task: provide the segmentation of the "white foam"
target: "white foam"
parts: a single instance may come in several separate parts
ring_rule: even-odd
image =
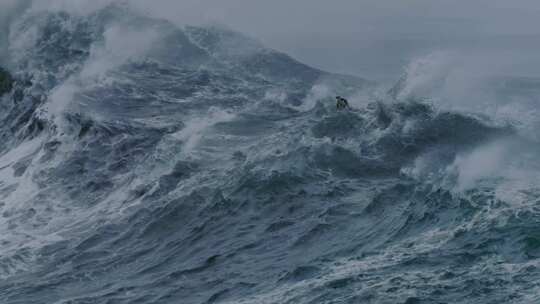
[[[478,148],[471,152],[464,155],[458,155],[452,167],[455,167],[458,173],[456,189],[462,191],[473,188],[477,186],[477,182],[483,179],[504,174],[501,170],[505,169],[505,165],[504,161],[507,156],[508,150],[504,141],[499,141]]]
[[[318,101],[328,98],[332,96],[332,92],[330,88],[326,85],[322,84],[315,84],[311,89],[307,96],[304,99],[301,105],[297,109],[304,111],[308,111],[314,108]]]
[[[216,124],[216,123],[228,121],[234,119],[235,115],[232,113],[218,108],[212,107],[205,116],[199,117],[194,118],[187,122],[186,123],[184,128],[178,132],[173,135],[177,140],[183,141],[183,153],[184,153],[190,156],[204,135],[205,130],[210,127]]]
[[[288,96],[287,93],[281,90],[277,90],[273,89],[274,90],[269,90],[265,92],[264,100],[266,100],[276,102],[280,104],[284,104]]]
[[[450,54],[445,52],[436,52],[412,61],[406,68],[404,78],[402,79],[401,88],[397,96],[398,99],[403,100],[410,98],[432,97],[433,91],[442,86],[451,68],[454,60]]]
[[[117,24],[111,26],[105,30],[103,43],[97,41],[91,48],[90,57],[83,65],[79,73],[68,78],[65,82],[53,89],[49,97],[49,102],[44,105],[43,109],[50,119],[54,120],[56,125],[63,129],[62,114],[67,111],[78,93],[99,83],[105,81],[108,72],[125,64],[131,60],[135,60],[144,56],[160,38],[159,32],[154,29],[150,28],[139,30],[122,25]]]

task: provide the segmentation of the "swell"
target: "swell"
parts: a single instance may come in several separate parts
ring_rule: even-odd
[[[371,100],[349,112],[336,112],[331,96],[318,97],[312,108],[303,108],[318,81],[333,76],[305,66],[234,33],[213,28],[179,29],[168,23],[144,18],[142,23],[158,31],[161,40],[144,54],[128,54],[107,43],[108,23],[114,16],[124,20],[120,32],[130,37],[130,23],[139,18],[115,6],[85,18],[62,13],[44,14],[19,21],[21,33],[39,23],[39,39],[14,60],[11,70],[16,84],[2,99],[1,135],[5,139],[0,160],[0,198],[3,257],[0,261],[1,292],[7,303],[173,303],[181,299],[186,303],[318,303],[327,301],[419,303],[423,302],[492,303],[514,300],[526,302],[538,277],[537,192],[528,187],[523,204],[517,207],[499,197],[497,183],[482,184],[466,191],[455,191],[462,159],[491,143],[520,136],[514,127],[471,114],[444,111],[418,100],[384,102]],[[87,78],[97,54],[108,57],[96,48],[121,55],[120,64]],[[59,89],[76,88],[59,111],[53,113],[51,104],[57,102]],[[366,89],[366,82],[339,76],[333,82],[357,90]],[[288,92],[285,98],[269,98],[267,92]],[[229,52],[230,45],[240,46],[247,43],[244,52]],[[442,181],[428,178],[428,174],[442,176]]]

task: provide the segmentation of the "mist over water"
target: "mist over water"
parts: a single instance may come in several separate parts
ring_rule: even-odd
[[[260,15],[284,10],[280,3],[234,0],[227,5],[211,1],[36,0],[0,2],[0,49],[1,81],[12,80],[0,97],[0,294],[1,303],[528,303],[540,302],[540,192],[539,81],[536,66],[535,38],[533,2],[491,1],[512,16],[528,13],[507,28],[492,20],[505,14],[482,1],[461,9],[444,0],[438,6],[419,0],[411,1],[407,7],[393,2],[343,1],[340,8],[319,1],[290,3],[279,25]],[[326,39],[312,39],[307,30],[337,39],[339,61],[307,46],[325,47]],[[353,109],[341,111],[335,109],[335,95],[345,96]],[[356,41],[344,46],[339,41],[354,41],[352,34],[367,46],[354,57]],[[455,38],[432,40],[437,33],[457,33]],[[480,37],[484,39],[474,46],[457,43]],[[387,21],[370,27],[379,16]],[[297,33],[298,40],[290,45],[290,35]],[[357,23],[363,27],[347,31]]]

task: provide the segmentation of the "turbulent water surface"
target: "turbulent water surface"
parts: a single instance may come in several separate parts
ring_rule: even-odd
[[[112,5],[86,15],[34,8],[12,20],[3,63],[15,82],[0,99],[0,303],[476,303],[540,303],[540,145],[535,132],[540,81],[530,78],[497,78],[485,83],[482,89],[490,102],[477,103],[467,100],[447,108],[437,99],[422,98],[438,87],[438,76],[429,76],[432,56],[410,65],[397,85],[386,95],[371,81],[315,70],[234,31],[215,27],[182,27],[142,15],[122,5]],[[349,96],[353,111],[335,111],[334,94]]]

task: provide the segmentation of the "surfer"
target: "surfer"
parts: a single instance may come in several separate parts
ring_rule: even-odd
[[[336,106],[338,110],[345,109],[350,109],[350,107],[348,101],[344,98],[340,96],[337,96],[336,99]]]

